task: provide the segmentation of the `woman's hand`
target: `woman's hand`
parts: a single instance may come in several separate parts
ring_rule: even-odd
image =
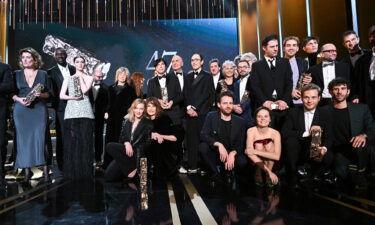
[[[30,105],[30,103],[26,103],[25,100],[26,102],[26,98],[24,97],[13,96],[13,100],[16,102],[18,102],[22,105],[26,107]]]
[[[130,143],[129,142],[125,142],[124,144],[125,146],[125,151],[127,156],[132,157],[134,152],[132,147]]]

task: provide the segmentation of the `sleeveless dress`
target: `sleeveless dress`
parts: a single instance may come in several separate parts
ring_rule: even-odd
[[[91,178],[93,175],[94,167],[93,169],[94,155],[93,146],[94,116],[91,104],[87,93],[83,95],[83,100],[68,100],[65,110],[64,120],[64,124],[66,132],[64,132],[65,137],[64,140],[64,177],[68,179],[80,179]],[[69,96],[74,96],[74,86],[72,76],[67,78],[68,80],[68,90]]]
[[[45,146],[45,138],[48,116],[47,108],[45,100],[40,98],[36,98],[32,105],[27,107],[18,102],[14,104],[13,116],[15,125],[17,142],[17,153],[15,167],[18,168],[28,168],[42,165],[46,165]],[[34,86],[40,83],[44,85],[44,89],[43,92],[48,92],[52,89],[46,72],[42,70],[38,70],[32,87],[29,87],[26,81],[25,75],[23,70],[18,70],[16,73],[16,83],[19,97],[26,97],[28,93],[32,90]]]

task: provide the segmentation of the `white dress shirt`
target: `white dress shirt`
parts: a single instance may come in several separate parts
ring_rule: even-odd
[[[311,126],[314,116],[316,109],[315,109],[311,111],[304,110],[304,116],[305,128],[305,132],[303,133],[302,137],[308,137],[310,134],[310,130]]]
[[[244,94],[246,89],[246,85],[249,77],[249,74],[244,77],[245,78],[240,79],[239,92],[239,100],[241,101],[242,98]]]
[[[100,85],[95,85],[95,83],[93,83],[92,88],[93,96],[95,102],[96,99],[99,91]]]
[[[65,79],[71,76],[70,73],[69,69],[68,64],[64,67],[59,64],[57,64],[59,69],[60,70],[62,74],[64,79]]]
[[[180,75],[179,73],[178,76],[176,71],[175,74],[177,77],[178,78],[181,89],[181,91],[183,91],[184,83],[184,79],[182,71]]]
[[[372,58],[369,70],[370,78],[370,80],[374,81],[375,79],[375,52],[372,53]]]
[[[265,58],[268,65],[271,70],[271,63],[268,61],[271,60],[273,65],[276,67],[276,57],[272,58],[272,59],[266,56],[263,57]]]
[[[220,78],[220,71],[219,73],[213,76],[213,81],[215,89],[216,90],[218,82]]]
[[[334,61],[332,65],[327,65],[326,66],[327,62],[323,62],[322,64],[323,68],[323,76],[324,88],[322,92],[322,97],[325,98],[331,98],[331,96],[328,89],[328,85],[334,78],[335,80],[335,66]]]
[[[157,78],[161,88],[165,88],[166,86],[166,78],[164,77],[160,79],[159,78],[158,76]],[[162,76],[164,76],[163,74]]]

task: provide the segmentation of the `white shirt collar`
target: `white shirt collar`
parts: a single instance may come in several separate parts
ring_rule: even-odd
[[[309,111],[304,108],[304,113],[314,114],[316,110],[316,108],[314,109]]]

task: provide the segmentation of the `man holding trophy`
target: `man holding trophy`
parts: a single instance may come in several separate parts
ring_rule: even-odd
[[[162,57],[154,61],[155,72],[156,76],[155,76],[149,81],[148,86],[147,97],[156,97],[159,101],[165,113],[170,117],[173,122],[173,124],[177,125],[181,124],[181,110],[180,106],[184,99],[181,90],[178,78],[172,74],[166,74],[167,63]]]
[[[332,143],[331,115],[329,110],[325,108],[317,108],[318,104],[321,98],[321,90],[316,84],[309,84],[302,87],[301,94],[303,104],[290,110],[283,127],[282,132],[284,140],[284,146],[286,157],[286,166],[287,176],[289,179],[288,183],[293,187],[298,187],[297,182],[297,169],[298,163],[302,161],[304,163],[308,162],[312,165],[311,176],[319,179],[323,173],[332,163],[333,156],[330,150]]]

